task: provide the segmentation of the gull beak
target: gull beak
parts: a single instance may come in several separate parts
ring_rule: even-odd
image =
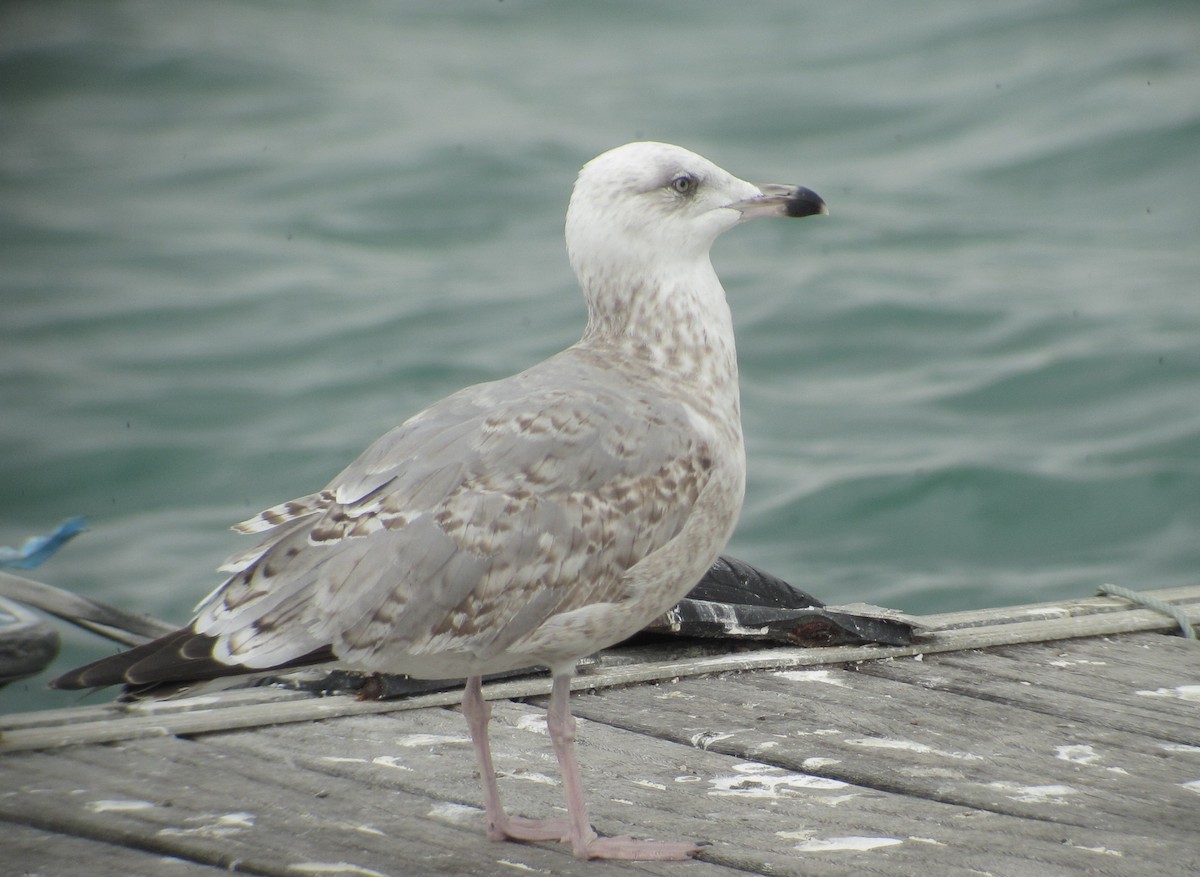
[[[773,184],[766,184],[759,187],[761,194],[729,204],[727,208],[741,211],[743,220],[761,217],[784,217],[797,218],[815,215],[825,215],[829,212],[826,204],[822,198],[810,189],[800,186]]]

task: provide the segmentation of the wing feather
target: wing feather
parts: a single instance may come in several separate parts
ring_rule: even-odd
[[[595,602],[623,600],[621,574],[678,535],[709,475],[712,454],[684,400],[672,400],[655,387],[642,394],[607,388],[594,372],[560,357],[514,378],[461,391],[386,434],[320,492],[271,508],[239,527],[245,532],[266,532],[259,546],[230,558],[234,573],[200,608],[194,630],[218,638],[218,659],[256,667],[284,663],[326,645],[348,663],[401,663],[403,655],[456,651],[484,657],[508,648],[553,616]]]

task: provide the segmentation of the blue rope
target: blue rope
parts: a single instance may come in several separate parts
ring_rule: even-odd
[[[1098,590],[1098,594],[1120,597],[1134,603],[1170,616],[1177,622],[1184,637],[1193,640],[1198,639],[1197,633],[1182,607],[1168,603],[1162,600],[1128,588],[1111,584],[1103,584]]]

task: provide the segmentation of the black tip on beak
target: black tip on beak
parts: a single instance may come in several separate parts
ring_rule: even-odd
[[[816,215],[823,215],[828,214],[827,205],[821,197],[811,190],[804,187],[797,187],[784,204],[784,212],[787,217],[798,218]]]

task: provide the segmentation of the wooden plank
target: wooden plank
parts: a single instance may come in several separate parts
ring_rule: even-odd
[[[577,714],[641,733],[663,734],[680,741],[694,741],[713,750],[873,788],[1000,813],[1109,832],[1181,838],[1193,832],[1200,809],[1195,791],[1181,784],[1197,778],[1196,752],[1165,750],[1158,741],[1109,731],[1100,738],[1080,723],[1048,723],[1044,715],[942,691],[906,687],[898,691],[892,681],[849,671],[785,671],[726,679],[682,682],[666,696],[643,687],[578,699]],[[1083,764],[1082,754],[1095,755],[1095,764]]]
[[[150,853],[124,846],[102,843],[6,822],[0,830],[0,873],[22,875],[26,877],[95,877],[99,875],[121,875],[125,877],[218,877],[229,872],[180,859]]]
[[[992,654],[1014,657],[1023,660],[1039,660],[1038,655],[1044,651],[1047,655],[1045,661],[1068,672],[1086,675],[1098,672],[1113,678],[1126,671],[1141,684],[1157,679],[1164,683],[1172,674],[1180,675],[1194,683],[1200,683],[1200,644],[1175,635],[1148,633],[1053,642],[1015,647],[1002,647],[992,650]],[[1113,644],[1131,643],[1134,647],[1113,649]]]
[[[359,789],[380,788],[396,790],[427,800],[446,801],[471,808],[463,815],[463,825],[472,835],[466,842],[484,845],[481,794],[471,746],[463,717],[457,710],[430,710],[404,713],[401,722],[389,717],[355,717],[328,722],[204,736],[206,746],[232,749],[258,760],[286,745],[290,753],[289,768],[338,778]],[[534,817],[562,817],[565,813],[557,766],[544,731],[544,712],[530,707],[499,702],[492,722],[496,729],[509,729],[493,738],[494,756],[501,761],[499,783],[511,812]],[[666,783],[672,781],[671,762],[655,763],[640,755],[628,767],[644,777],[644,785],[630,784],[613,818],[593,820],[604,833],[664,839],[693,839],[679,834],[681,828],[671,809]],[[677,864],[643,863],[643,867],[676,873]],[[531,729],[540,726],[542,735]],[[505,720],[517,716],[513,724]]]
[[[448,705],[461,700],[461,692],[442,692],[399,701],[359,701],[349,696],[316,697],[302,694],[298,698],[247,705],[232,702],[223,691],[219,696],[188,698],[191,702],[204,701],[201,705],[182,711],[163,709],[146,714],[132,710],[99,709],[92,720],[77,720],[70,724],[59,726],[53,723],[0,730],[0,753],[147,738],[194,734],[226,729],[318,720],[334,717],[377,713]],[[540,688],[549,691],[550,680],[543,680]]]
[[[602,661],[576,687],[605,689],[604,694],[576,697],[582,759],[597,825],[607,833],[710,839],[704,863],[614,863],[605,872],[720,877],[740,873],[826,875],[876,874],[1179,875],[1200,872],[1194,832],[1200,821],[1200,725],[1196,702],[1200,655],[1195,643],[1157,634],[1111,636],[1111,631],[1172,628],[1171,620],[1105,597],[974,614],[978,627],[945,631],[912,649],[765,649],[730,655],[683,649],[632,650]],[[454,690],[386,704],[257,689],[125,707],[110,705],[4,718],[6,754],[0,757],[0,871],[10,861],[69,876],[82,854],[91,874],[127,874],[169,855],[201,874],[219,866],[268,875],[307,873],[395,874],[597,873],[556,846],[491,845],[482,835],[478,784],[461,716],[439,705],[458,702]],[[500,702],[492,728],[501,785],[514,811],[535,816],[562,811],[556,772],[537,706]],[[534,677],[488,686],[489,698],[535,697],[548,692],[549,679]],[[67,740],[116,732],[116,739],[158,733],[162,739],[36,752]],[[1196,616],[1200,587],[1172,592]],[[807,670],[833,661],[861,662],[854,669]],[[215,734],[226,727],[265,723],[269,728]],[[1056,642],[1058,637],[1098,631],[1105,636]],[[674,684],[637,684],[676,677]]]
[[[94,721],[78,720],[63,726],[29,726],[1,729],[0,752],[25,750],[178,734],[194,734],[227,729],[326,719],[337,716],[374,714],[455,704],[462,695],[454,690],[392,701],[361,702],[352,697],[303,697],[277,702],[229,705],[228,696],[187,698],[202,703],[202,707],[183,711],[157,710],[148,716],[129,709],[115,716],[112,709],[98,709]],[[874,660],[1059,638],[1082,632],[1078,623],[1088,623],[1085,630],[1143,630],[1148,619],[1161,624],[1155,613],[1129,612],[1075,619],[1041,621],[943,633],[931,641],[909,647],[863,647],[820,649],[764,649],[697,660],[648,662],[626,667],[612,667],[575,678],[573,690],[594,690],[704,674],[825,665],[829,663]],[[485,696],[491,699],[545,695],[550,689],[550,679],[536,677],[485,686]]]
[[[1170,695],[1177,689],[1200,683],[1200,646],[1177,639],[1185,647],[1168,663],[1170,641],[1162,643],[1164,652],[1157,667],[1135,664],[1133,656],[1143,652],[1142,639],[1109,640],[1102,651],[1065,642],[1046,647],[1028,647],[999,654],[991,652],[953,654],[926,658],[923,662],[905,661],[883,662],[860,666],[863,673],[1013,706],[1093,726],[1106,727],[1180,744],[1200,745],[1200,708],[1196,701]]]
[[[1016,875],[1086,874],[1113,864],[1128,873],[1183,874],[1190,842],[1164,841],[1129,830],[1094,829],[988,812],[820,778],[791,764],[720,753],[622,731],[609,725],[582,721],[578,744],[591,799],[593,820],[604,832],[683,836],[712,841],[704,859],[755,874],[945,874],[989,872]],[[245,747],[263,759],[303,731],[302,745],[294,746],[293,768],[327,771],[365,789],[382,782],[405,791],[479,805],[478,785],[468,769],[471,757],[460,717],[452,711],[431,711],[208,736],[209,744]],[[502,791],[514,812],[541,816],[562,806],[548,743],[541,734],[542,712],[520,704],[497,704],[493,724],[493,738]],[[655,704],[685,702],[678,694],[695,682],[615,691],[582,701],[620,701],[622,711],[630,698],[647,694]],[[1151,870],[1137,870],[1143,860]]]
[[[870,673],[828,669],[770,672],[629,688],[575,698],[576,711],[599,721],[580,721],[579,747],[596,823],[604,832],[708,839],[707,863],[604,864],[605,873],[809,875],[933,874],[1078,875],[1097,873],[1172,875],[1195,873],[1197,793],[1181,784],[1200,777],[1200,750],[1101,726],[1054,718],[1030,709]],[[56,832],[268,875],[338,867],[357,874],[493,874],[530,869],[564,875],[596,873],[599,866],[575,862],[560,849],[490,844],[482,836],[478,787],[462,717],[454,710],[429,708],[243,731],[5,755],[0,817]],[[561,811],[560,789],[538,707],[499,702],[492,728],[501,786],[515,812],[542,816]],[[938,662],[980,657],[958,656],[891,662],[938,674]],[[1045,664],[1055,652],[1039,646]]]
[[[598,689],[704,674],[759,669],[779,669],[910,656],[1088,636],[1100,636],[1134,631],[1172,629],[1174,621],[1150,610],[1125,610],[1078,616],[1070,615],[940,632],[931,638],[907,647],[845,647],[804,649],[774,648],[705,657],[640,663],[627,666],[598,665],[598,669],[575,678],[573,690]],[[200,696],[185,699],[200,706],[177,713],[170,700],[160,707],[126,709],[118,720],[111,708],[100,710],[90,722],[76,711],[70,724],[19,717],[9,726],[0,719],[0,752],[176,734],[192,734],[221,729],[315,720],[342,715],[361,715],[447,705],[457,702],[460,694],[449,690],[395,701],[361,702],[349,697],[297,698],[284,703],[255,701],[245,704],[227,692],[211,697]],[[530,677],[487,685],[484,696],[494,699],[547,694],[550,682],[546,677]],[[1095,598],[1084,601],[1069,601],[1064,612],[1083,611],[1096,604],[1108,607],[1117,602],[1110,598]],[[1193,619],[1200,622],[1200,603],[1187,605]]]
[[[928,615],[919,618],[920,623],[932,630],[944,630],[1073,617],[1101,613],[1129,611],[1134,605],[1122,598],[1094,594],[1086,597],[1059,601],[986,608]],[[1166,602],[1190,606],[1200,601],[1200,584],[1182,587],[1145,591],[1146,595]],[[1174,626],[1168,619],[1167,624]]]
[[[307,874],[394,875],[487,875],[528,872],[572,875],[585,873],[586,863],[578,863],[560,845],[536,846],[491,843],[483,835],[480,814],[450,805],[445,799],[407,794],[387,786],[366,787],[347,778],[295,768],[288,750],[275,749],[268,758],[229,747],[219,748],[173,740],[144,740],[118,746],[72,748],[54,753],[27,753],[5,764],[5,785],[15,793],[0,796],[0,818],[44,830],[128,847],[223,868],[278,877]],[[693,872],[691,863],[624,863],[613,873],[712,876],[723,873],[703,866]]]
[[[313,694],[272,686],[220,691],[209,694],[163,700],[148,700],[129,703],[104,702],[89,706],[78,706],[5,715],[0,718],[0,729],[6,732],[30,729],[62,728],[71,725],[98,722],[118,722],[138,717],[162,716],[195,711],[278,704],[282,702],[313,699]],[[106,694],[112,696],[114,689]]]

